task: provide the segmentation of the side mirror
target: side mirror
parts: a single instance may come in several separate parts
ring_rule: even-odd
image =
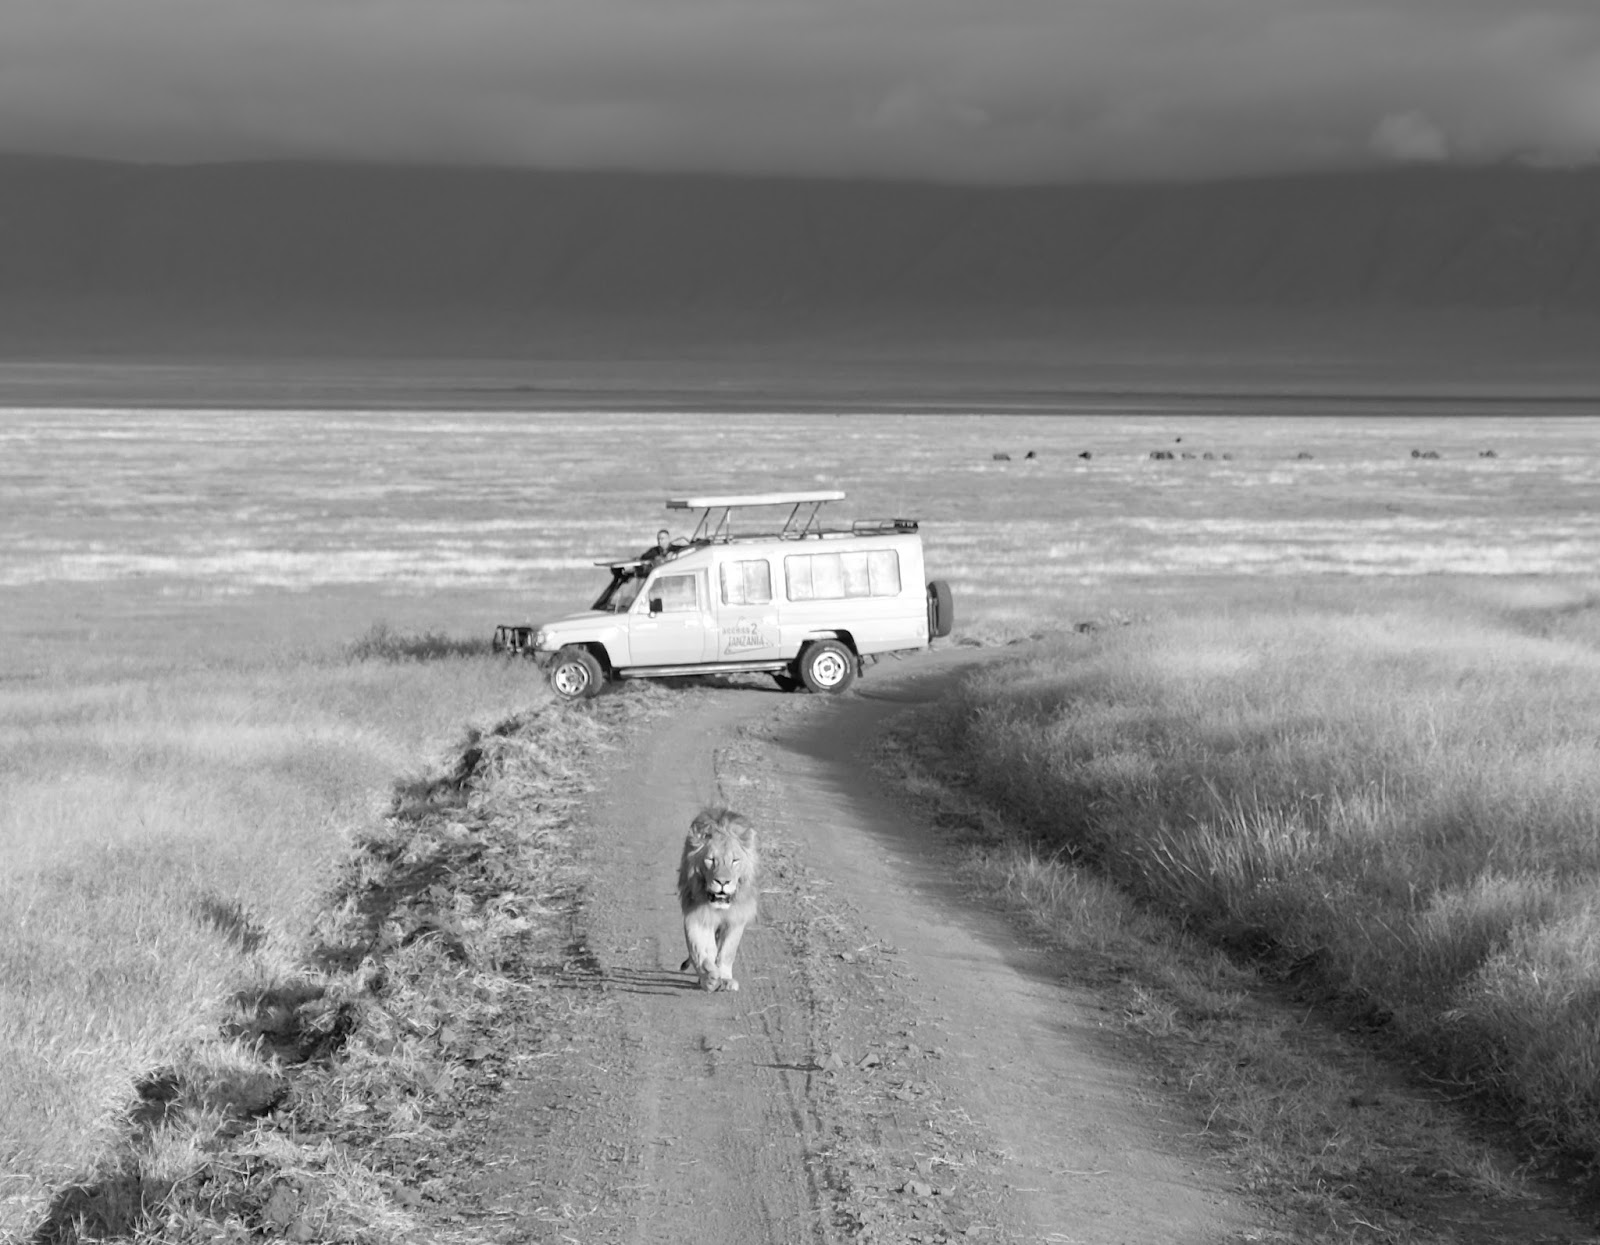
[[[663,610],[663,600],[659,597],[654,597],[649,599],[649,613],[653,615],[660,614]]]

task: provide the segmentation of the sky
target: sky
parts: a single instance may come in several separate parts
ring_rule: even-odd
[[[301,158],[1006,182],[1205,178],[1404,163],[1523,161],[1559,165],[1592,163],[1600,152],[1600,0],[0,0],[0,151],[167,162]]]

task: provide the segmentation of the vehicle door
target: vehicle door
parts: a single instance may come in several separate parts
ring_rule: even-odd
[[[768,557],[759,555],[738,556],[731,554],[721,559],[716,569],[716,599],[717,630],[715,638],[715,660],[749,661],[780,657],[780,633],[777,605],[774,599],[772,567]]]
[[[710,610],[705,570],[673,572],[664,569],[651,578],[635,603],[629,622],[630,644],[632,664],[641,666],[691,664],[708,661],[716,625]]]

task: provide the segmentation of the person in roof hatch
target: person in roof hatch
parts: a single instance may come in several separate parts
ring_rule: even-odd
[[[657,534],[655,544],[642,551],[639,556],[640,560],[647,564],[652,564],[665,558],[670,550],[671,539],[669,529],[660,529]]]

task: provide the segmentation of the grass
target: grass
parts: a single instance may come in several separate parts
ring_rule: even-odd
[[[582,886],[574,864],[582,849],[570,812],[586,785],[593,761],[630,722],[652,715],[661,696],[645,688],[578,711],[546,699],[485,729],[473,728],[430,773],[397,783],[381,823],[357,837],[330,876],[319,913],[298,956],[278,965],[259,964],[237,984],[211,1036],[132,1085],[119,1139],[79,1181],[57,1190],[32,1240],[47,1245],[113,1238],[189,1243],[259,1239],[336,1240],[385,1245],[431,1238],[423,1209],[475,1175],[467,1135],[505,1078],[530,1058],[573,1001],[555,989],[570,961],[573,909]]]
[[[242,983],[293,974],[332,877],[354,841],[382,827],[395,777],[419,771],[459,737],[464,724],[491,722],[548,701],[549,694],[531,665],[472,655],[433,636],[409,638],[379,628],[337,656],[20,686],[0,690],[0,781],[8,792],[0,822],[0,1036],[0,1236],[35,1221],[48,1190],[101,1168],[123,1138],[134,1084],[153,1069],[185,1065],[216,1043],[219,1023]]]
[[[1189,1139],[1218,1150],[1240,1188],[1281,1216],[1269,1238],[1314,1242],[1416,1242],[1457,1239],[1441,1224],[1459,1219],[1467,1206],[1484,1240],[1564,1239],[1559,1221],[1541,1222],[1516,1159],[1486,1144],[1428,1095],[1420,1095],[1376,1052],[1315,1021],[1303,1002],[1285,1009],[1254,970],[1117,885],[998,811],[992,798],[979,794],[963,758],[951,749],[954,723],[946,706],[934,706],[902,719],[880,744],[877,763],[919,803],[971,889],[1016,914],[1058,956],[1063,977],[1090,988],[1124,1038],[1138,1049],[1137,1065],[1160,1082],[1193,1097],[1200,1123]]]
[[[1394,1034],[1440,1074],[1508,1104],[1529,1137],[1546,1148],[1600,1158],[1600,777],[1600,653],[1592,643],[1600,607],[1592,584],[1480,590],[1448,584],[1323,588],[1158,614],[1147,623],[1060,637],[969,681],[951,717],[952,745],[975,789],[1052,851],[1094,865],[1123,889],[1237,954],[1312,976],[1350,1008]]]

